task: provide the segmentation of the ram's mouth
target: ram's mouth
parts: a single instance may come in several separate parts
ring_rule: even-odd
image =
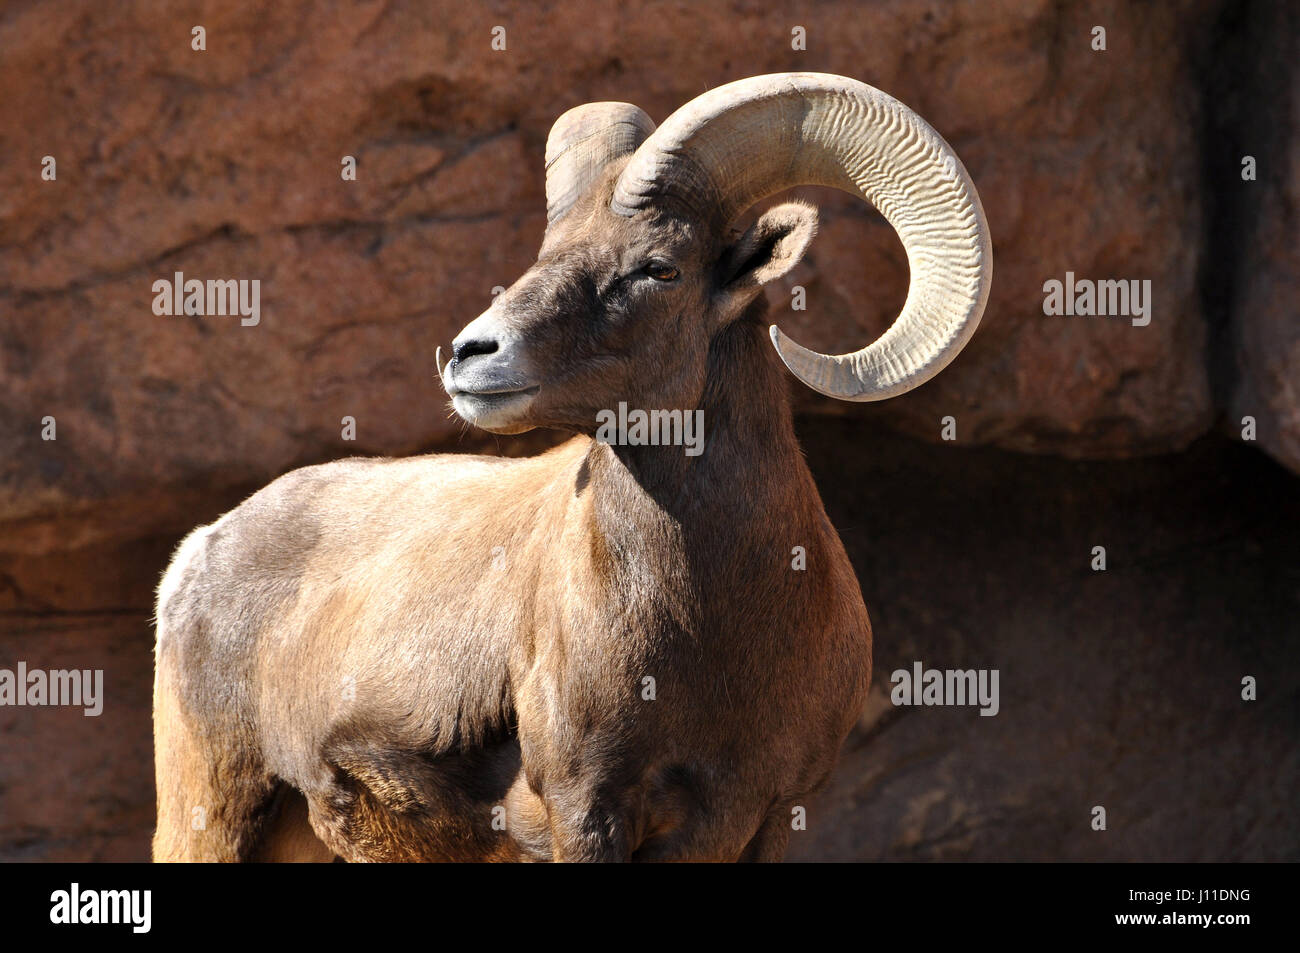
[[[452,395],[452,407],[467,422],[475,426],[495,433],[508,434],[520,433],[532,429],[534,425],[522,422],[521,417],[531,405],[539,389],[539,385],[525,388],[506,390],[476,391],[456,390]]]
[[[478,389],[455,389],[452,395],[454,397],[465,396],[487,401],[498,398],[508,398],[521,395],[532,395],[538,392],[540,385],[520,388],[516,387],[509,387]]]

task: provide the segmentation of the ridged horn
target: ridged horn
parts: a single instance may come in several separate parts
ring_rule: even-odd
[[[596,102],[572,108],[559,117],[550,130],[545,153],[546,173],[547,219],[548,228],[563,216],[609,161],[632,153],[655,131],[655,124],[645,112],[632,104],[616,102]]]
[[[679,108],[641,145],[619,177],[610,206],[625,216],[653,206],[709,219],[724,228],[756,202],[798,184],[830,186],[858,195],[876,207],[897,231],[908,258],[912,278],[903,310],[882,337],[859,351],[827,356],[800,346],[772,325],[771,338],[784,363],[804,384],[825,395],[851,401],[881,400],[913,389],[937,374],[961,351],[977,327],[988,297],[993,263],[987,223],[974,185],[951,147],[917,114],[885,93],[855,80],[830,74],[790,73],[753,77],[713,89]]]

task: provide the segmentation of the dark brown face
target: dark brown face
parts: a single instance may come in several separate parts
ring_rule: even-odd
[[[781,275],[798,260],[815,230],[815,211],[804,205],[781,206],[768,212],[742,238],[729,245],[683,221],[643,212],[629,219],[610,211],[608,201],[613,179],[607,179],[548,232],[537,262],[456,337],[441,378],[457,413],[472,424],[496,433],[518,433],[540,426],[594,435],[599,412],[626,403],[631,410],[693,410],[703,394],[708,350],[713,334],[742,311],[767,282]]]

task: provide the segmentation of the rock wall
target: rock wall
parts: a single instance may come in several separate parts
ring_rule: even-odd
[[[1300,99],[1295,14],[1284,5],[1204,0],[1175,4],[1013,2],[831,1],[786,15],[762,3],[317,2],[11,2],[0,8],[0,657],[53,666],[64,656],[107,669],[123,700],[116,721],[3,719],[0,849],[5,856],[141,858],[151,807],[148,730],[151,590],[176,539],[288,468],[346,454],[482,448],[522,454],[550,439],[543,435],[497,441],[462,432],[434,378],[433,354],[533,260],[544,226],[542,151],[551,121],[575,103],[606,99],[635,101],[659,121],[700,91],[746,75],[809,69],[857,76],[913,106],[953,144],[977,183],[995,240],[994,290],[981,330],[957,362],[921,390],[878,405],[843,405],[797,390],[800,411],[887,451],[890,431],[937,441],[943,416],[956,418],[958,444],[1079,458],[1125,458],[1181,450],[1214,428],[1239,438],[1241,417],[1254,417],[1258,447],[1300,471],[1300,323],[1296,320]],[[831,353],[858,347],[887,327],[906,296],[907,265],[897,240],[879,215],[841,194],[806,189],[822,208],[822,229],[804,263],[770,294],[774,320],[800,342]],[[155,315],[153,283],[174,276],[260,280],[260,319]],[[1076,278],[1151,281],[1151,319],[1044,315],[1044,282]],[[824,488],[862,475],[828,451],[817,472]],[[868,595],[874,605],[909,598],[903,583]],[[846,856],[858,849],[841,841],[819,846],[822,856]],[[793,286],[806,289],[808,310],[791,310]],[[1257,159],[1257,179],[1241,179],[1244,155]],[[340,176],[344,156],[356,157],[356,181]],[[205,28],[205,51],[191,49],[194,26]],[[355,418],[355,441],[342,439],[343,417]],[[492,49],[493,27],[505,27],[505,50]],[[794,27],[805,29],[806,50],[792,49]],[[73,743],[55,762],[39,752]]]

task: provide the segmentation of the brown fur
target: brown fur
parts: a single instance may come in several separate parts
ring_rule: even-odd
[[[619,220],[605,207],[618,165],[548,236],[537,264],[493,306],[515,344],[459,363],[447,376],[509,372],[541,386],[531,403],[491,429],[564,428],[577,436],[529,460],[437,455],[405,459],[350,459],[290,472],[182,545],[159,591],[155,722],[159,814],[153,852],[157,860],[323,859],[334,853],[347,860],[778,860],[791,834],[791,811],[826,781],[871,679],[871,630],[856,579],[796,443],[782,369],[767,340],[758,292],[800,257],[816,223],[810,208],[780,206],[743,236],[697,234],[689,223],[645,216]],[[703,408],[707,445],[697,458],[674,446],[612,446],[593,440],[596,412],[623,400],[638,408]],[[649,253],[672,259],[682,273],[675,283],[629,277]],[[791,568],[795,546],[806,548],[807,569]],[[191,824],[195,806],[205,811],[204,830]],[[654,678],[656,698],[642,698],[646,677]]]

